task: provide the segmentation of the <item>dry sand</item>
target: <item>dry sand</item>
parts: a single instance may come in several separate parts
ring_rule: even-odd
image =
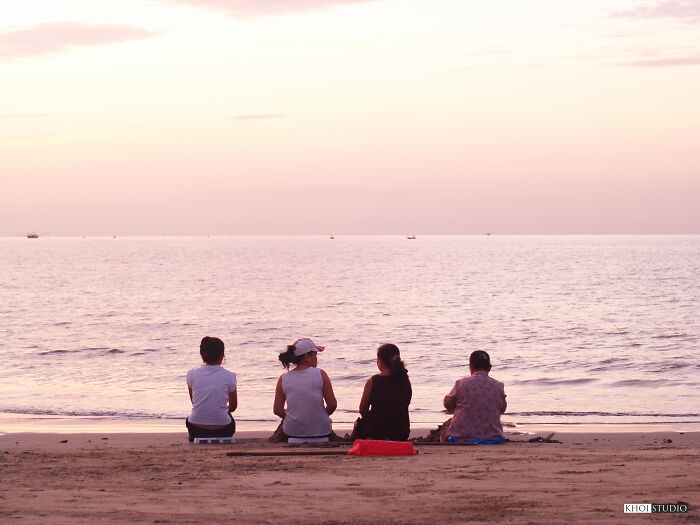
[[[360,457],[338,456],[281,457],[229,457],[230,451],[290,450],[287,446],[271,445],[260,439],[262,434],[240,436],[237,445],[190,445],[183,434],[6,434],[0,436],[0,462],[3,489],[0,493],[0,523],[321,523],[335,524],[390,523],[700,523],[700,433],[556,434],[563,444],[529,443],[526,436],[513,436],[520,441],[496,446],[419,446],[417,457]],[[623,514],[623,503],[674,503],[680,501],[691,504],[688,514]]]

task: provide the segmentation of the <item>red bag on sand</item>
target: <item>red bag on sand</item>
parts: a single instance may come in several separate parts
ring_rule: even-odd
[[[418,454],[414,448],[413,443],[409,442],[370,440],[357,439],[347,454],[350,455],[378,455],[382,456],[397,455],[413,455]]]

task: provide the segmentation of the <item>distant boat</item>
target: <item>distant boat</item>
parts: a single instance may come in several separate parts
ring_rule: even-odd
[[[411,240],[415,240],[416,238],[416,236],[414,235],[409,235],[408,234],[407,239]]]
[[[330,237],[331,240],[335,239],[335,238],[332,234]]]
[[[31,232],[27,234],[26,237],[30,239],[35,239],[39,238],[39,236],[38,234],[34,232]]]

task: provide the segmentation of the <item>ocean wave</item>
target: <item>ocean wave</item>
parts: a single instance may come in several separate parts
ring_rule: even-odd
[[[0,407],[0,414],[24,415],[29,416],[44,416],[60,418],[110,418],[132,420],[154,419],[167,420],[184,420],[189,412],[180,415],[133,411],[84,410],[30,408]],[[268,418],[243,418],[238,416],[235,421],[261,422],[278,421],[279,419],[275,415]]]
[[[593,411],[522,411],[520,412],[507,412],[506,415],[525,416],[554,416],[577,417],[599,416],[606,417],[670,417],[674,418],[681,417],[700,417],[700,413],[671,413],[649,412],[615,412]]]
[[[57,350],[50,350],[42,352],[39,352],[38,356],[39,355],[49,355],[66,354],[78,351],[76,350],[55,349]]]
[[[680,383],[678,381],[667,379],[627,379],[610,383],[610,386],[617,387],[659,387],[671,385],[677,385]]]
[[[133,419],[178,419],[178,416],[167,415],[149,412],[133,411],[88,410],[70,409],[32,408],[0,407],[0,413],[14,414],[19,415],[52,416],[61,417],[108,417]]]
[[[511,384],[519,384],[523,385],[525,384],[546,385],[550,386],[555,385],[570,385],[585,384],[597,381],[597,379],[593,378],[558,379],[544,378],[539,379],[523,380],[512,381]]]
[[[683,361],[677,361],[679,362],[661,363],[650,363],[645,366],[645,369],[656,371],[661,371],[676,370],[693,366],[694,364]]]
[[[367,374],[348,374],[350,375],[338,376],[334,376],[334,379],[346,381],[359,381],[365,379],[369,377]]]
[[[683,333],[679,334],[660,334],[652,336],[653,339],[678,339],[691,338],[693,337],[688,334]]]
[[[145,411],[60,409],[25,407],[0,407],[0,413],[19,415],[64,417],[139,419],[159,419],[172,420],[183,419],[188,414],[168,414]],[[700,418],[700,413],[692,412],[673,413],[669,412],[655,412],[623,411],[617,412],[595,411],[522,411],[506,412],[505,416],[534,417],[551,417],[570,418],[591,417],[616,418],[626,417],[639,418],[672,418],[675,423],[678,418]],[[235,421],[277,421],[277,417],[250,417],[246,418],[237,416]],[[431,409],[411,408],[411,414],[428,414],[435,411]],[[339,408],[337,412],[345,414],[357,414],[356,410]]]
[[[700,423],[700,420],[661,420],[624,421],[614,421],[558,421],[554,422],[550,421],[521,421],[516,424],[525,424],[533,426],[544,425],[578,426],[577,425],[589,427],[595,425],[627,425],[631,426],[644,425],[661,425],[696,424]],[[508,426],[504,421],[503,426]]]
[[[88,352],[103,351],[109,351],[114,350],[107,347],[82,347],[84,348],[66,349],[61,349],[49,350],[41,352],[37,355],[67,354],[70,353]]]
[[[606,359],[599,361],[600,364],[619,364],[622,362],[627,362],[630,360],[629,359],[622,357],[611,357]]]

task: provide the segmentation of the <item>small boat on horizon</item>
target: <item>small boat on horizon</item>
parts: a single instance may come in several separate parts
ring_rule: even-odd
[[[32,239],[36,239],[39,238],[39,234],[35,233],[36,232],[31,232],[26,235],[26,238]]]
[[[408,234],[407,239],[411,240],[415,240],[416,238],[416,236],[414,235],[409,235]]]
[[[331,240],[335,239],[335,238],[331,233],[330,238]]]

